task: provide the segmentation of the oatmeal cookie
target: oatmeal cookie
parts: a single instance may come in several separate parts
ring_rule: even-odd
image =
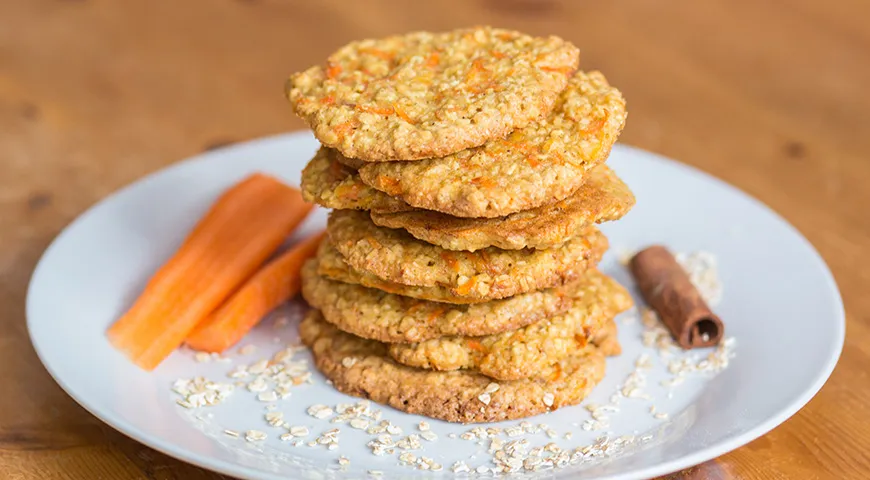
[[[320,262],[318,272],[326,277],[347,283],[358,284],[396,294],[420,299],[457,304],[479,303],[513,296],[519,294],[564,285],[579,278],[586,270],[597,265],[607,248],[607,239],[598,232],[591,239],[589,255],[578,258],[572,266],[549,278],[541,277],[528,279],[500,278],[494,283],[486,288],[479,286],[475,280],[470,288],[467,284],[470,280],[457,286],[413,286],[392,282],[366,272],[356,270],[348,265],[344,258],[327,238],[321,243],[319,256]]]
[[[301,183],[302,196],[305,200],[327,208],[342,209],[370,210],[374,212],[399,212],[413,210],[413,207],[402,201],[370,187],[362,182],[355,169],[346,166],[336,160],[332,154],[336,151],[321,147],[302,172]]]
[[[416,238],[449,250],[459,250],[474,251],[490,247],[513,250],[527,248],[541,249],[558,247],[581,233],[591,225],[620,218],[629,211],[635,202],[634,194],[607,166],[599,166],[591,173],[588,180],[576,191],[564,200],[545,206],[512,214],[505,217],[485,219],[460,218],[437,212],[416,209],[403,212],[390,213],[372,212],[370,216],[376,225],[391,228],[403,228]]]
[[[549,117],[477,148],[460,151],[448,156],[412,162],[374,163],[360,167],[359,173],[363,181],[373,187],[403,200],[414,207],[438,211],[458,217],[499,217],[562,200],[578,189],[586,179],[589,170],[604,162],[623,127],[626,117],[625,103],[619,91],[609,85],[601,73],[593,72],[588,74],[578,73],[571,81]]]
[[[590,345],[543,372],[541,378],[510,381],[492,385],[492,379],[483,375],[467,371],[438,372],[413,368],[398,364],[388,357],[385,344],[360,338],[341,331],[324,320],[319,311],[313,309],[300,325],[300,339],[311,349],[316,367],[341,392],[375,401],[412,414],[418,414],[453,422],[493,422],[527,417],[581,402],[604,376],[605,366],[604,356]]]
[[[578,66],[579,56],[576,46],[557,37],[536,38],[513,31],[484,27],[476,27],[443,33],[415,32],[406,35],[352,42],[330,55],[325,65],[315,66],[294,75],[286,83],[286,94],[295,112],[307,122],[320,142],[341,152],[348,157],[372,161],[419,159],[444,156],[501,137],[547,115]]]
[[[534,290],[554,285],[578,268],[583,261],[606,251],[608,241],[593,227],[557,248],[537,250],[532,249],[504,250],[492,247],[473,252],[448,250],[417,240],[403,230],[377,227],[366,213],[347,210],[331,212],[326,230],[331,242],[353,268],[392,282],[406,285],[428,287],[441,286],[460,290],[477,290],[480,294],[500,298],[524,291]]]
[[[597,347],[600,352],[606,356],[616,356],[622,354],[621,346],[618,340],[618,334],[617,325],[615,319],[613,319],[605,323],[604,327],[591,335],[590,340]]]
[[[601,330],[619,313],[631,307],[631,297],[623,287],[605,275],[599,274],[590,279],[575,295],[572,307],[566,312],[513,331],[479,337],[451,336],[414,344],[390,344],[388,353],[395,361],[408,366],[436,370],[447,370],[470,369],[499,380],[514,380],[533,377],[588,344],[591,336]]]
[[[389,343],[415,343],[451,335],[474,336],[490,335],[523,327],[565,311],[573,305],[573,298],[603,275],[593,269],[586,271],[580,279],[565,286],[517,295],[506,299],[470,305],[454,305],[417,299],[389,293],[372,288],[332,280],[318,274],[318,261],[311,258],[302,269],[302,294],[311,306],[321,311],[325,319],[342,330],[361,337]]]

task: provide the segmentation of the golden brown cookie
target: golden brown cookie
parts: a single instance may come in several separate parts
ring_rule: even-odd
[[[318,256],[320,262],[318,272],[326,277],[346,283],[358,284],[396,294],[426,300],[457,304],[470,304],[510,297],[519,294],[564,285],[580,277],[586,270],[595,266],[600,260],[608,245],[606,238],[598,231],[582,241],[589,241],[589,254],[579,258],[568,268],[551,277],[543,277],[531,278],[518,281],[514,278],[499,278],[487,288],[475,287],[477,280],[470,289],[467,284],[470,280],[457,286],[411,286],[393,282],[363,271],[359,271],[349,266],[342,255],[338,252],[328,238],[322,242]]]
[[[387,195],[364,184],[359,177],[355,169],[345,166],[334,158],[334,150],[321,147],[302,172],[301,185],[304,200],[329,208],[345,209],[370,210],[374,212],[399,212],[414,209],[403,201]]]
[[[621,345],[618,340],[618,328],[615,320],[611,320],[605,323],[604,328],[592,333],[589,341],[596,345],[599,351],[606,356],[616,356],[622,353]]]
[[[615,281],[602,274],[593,275],[575,294],[572,307],[568,311],[513,331],[478,337],[456,336],[438,338],[415,344],[390,344],[389,355],[396,361],[407,366],[444,371],[449,370],[470,369],[499,380],[514,380],[533,377],[590,343],[590,337],[600,331],[619,313],[631,307],[632,301],[627,291]]]
[[[588,232],[573,239],[558,248],[538,250],[531,249],[505,250],[492,247],[473,252],[451,251],[417,240],[403,230],[377,227],[364,212],[345,210],[330,212],[327,230],[331,242],[352,268],[398,284],[429,287],[440,286],[464,291],[477,290],[480,294],[500,298],[525,291],[549,287],[562,282],[598,251],[606,250],[607,242],[603,235],[591,226]]]
[[[359,174],[365,183],[392,196],[398,197],[414,207],[438,211],[458,217],[499,217],[562,200],[578,189],[585,181],[589,170],[604,162],[623,127],[626,118],[625,103],[619,91],[609,85],[601,73],[593,72],[589,74],[578,73],[571,81],[549,117],[476,148],[462,151],[440,158],[434,158],[413,162],[396,162],[369,164],[359,168]]]
[[[470,305],[454,305],[417,299],[389,293],[372,288],[332,280],[318,274],[318,261],[311,258],[302,270],[302,294],[311,306],[321,311],[325,319],[342,330],[361,337],[391,343],[414,343],[450,335],[479,336],[493,334],[516,329],[565,311],[573,304],[573,296],[601,274],[594,270],[587,270],[580,279],[565,286],[517,295],[509,298]]]
[[[443,33],[418,32],[380,39],[352,42],[331,55],[325,65],[312,67],[291,77],[286,84],[286,93],[296,113],[306,121],[320,142],[342,152],[345,156],[373,161],[418,159],[442,156],[501,137],[548,114],[578,65],[578,49],[558,37],[538,38],[511,31],[482,26]]]
[[[416,238],[446,249],[474,251],[492,246],[503,249],[542,248],[558,247],[581,233],[591,225],[620,218],[631,209],[635,202],[633,192],[607,167],[602,165],[591,172],[588,180],[575,192],[563,200],[549,205],[493,219],[460,218],[437,212],[415,209],[404,212],[389,213],[371,212],[371,218],[376,225],[392,228],[403,228]]]
[[[493,422],[527,417],[581,402],[604,376],[605,364],[604,356],[591,345],[541,373],[546,379],[527,379],[494,383],[490,377],[467,371],[438,372],[413,368],[398,364],[386,356],[386,344],[360,338],[343,332],[325,321],[317,310],[312,310],[300,325],[300,338],[311,350],[317,367],[336,389],[344,393],[372,400],[412,414],[419,414],[452,422]]]

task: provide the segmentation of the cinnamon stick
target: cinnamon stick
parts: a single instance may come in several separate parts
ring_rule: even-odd
[[[724,334],[724,326],[719,317],[712,312],[673,255],[664,246],[653,246],[636,253],[630,262],[630,269],[644,298],[651,308],[656,311],[679,345],[685,349],[713,346],[719,343]]]

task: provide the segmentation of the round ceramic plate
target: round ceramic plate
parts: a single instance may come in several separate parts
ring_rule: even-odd
[[[844,338],[844,313],[837,287],[822,259],[798,232],[765,206],[718,180],[680,164],[634,148],[616,146],[609,162],[637,194],[637,207],[622,220],[603,226],[613,245],[601,268],[629,287],[632,281],[618,260],[619,252],[664,243],[674,252],[707,252],[715,257],[724,294],[715,309],[725,321],[729,348],[686,353],[648,346],[654,333],[631,311],[619,319],[623,355],[608,360],[608,375],[584,404],[531,418],[520,436],[509,428],[521,422],[496,423],[501,440],[528,439],[528,449],[553,443],[570,454],[567,466],[541,474],[572,477],[582,471],[585,479],[648,478],[697,464],[736,448],[774,428],[802,407],[821,388],[837,361]],[[399,452],[377,456],[365,445],[374,437],[365,431],[306,414],[313,403],[332,407],[359,400],[336,392],[315,370],[311,382],[294,387],[290,398],[266,403],[241,386],[218,406],[185,409],[171,388],[175,379],[202,376],[217,382],[233,382],[226,373],[239,364],[251,364],[296,341],[296,324],[305,307],[298,299],[267,318],[244,341],[257,349],[244,355],[235,350],[219,361],[197,362],[192,351],[179,350],[153,372],[142,372],[109,345],[103,332],[132,302],[149,277],[172,252],[218,194],[249,173],[261,170],[298,185],[301,170],[318,145],[309,134],[300,133],[259,140],[204,154],[150,176],[101,201],[70,225],[46,251],[32,278],[27,300],[28,329],[38,355],[55,380],[86,409],[119,431],[162,452],[203,467],[243,478],[362,478],[379,475],[394,478],[432,473],[399,463]],[[444,466],[441,475],[450,475],[457,460],[482,473],[493,467],[488,441],[462,439],[472,427],[429,420],[435,439],[410,452]],[[287,428],[270,426],[263,417],[267,411],[279,411],[288,425],[308,427],[311,433],[299,447],[278,438]],[[422,418],[383,407],[381,416],[404,431],[395,440],[416,432]],[[333,427],[340,429],[337,449],[307,443]],[[296,236],[324,227],[326,211],[317,210]],[[223,432],[261,430],[268,438],[253,442]],[[611,404],[593,418],[594,404]],[[295,358],[309,358],[303,349]]]

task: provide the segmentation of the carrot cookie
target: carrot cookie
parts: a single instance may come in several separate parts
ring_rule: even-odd
[[[504,249],[534,248],[538,249],[558,247],[586,230],[590,225],[620,218],[631,209],[635,202],[634,194],[607,166],[600,166],[593,171],[586,182],[575,192],[564,200],[545,206],[493,219],[473,219],[456,217],[437,212],[415,209],[406,212],[390,213],[372,212],[371,217],[374,223],[380,226],[392,228],[403,228],[416,238],[449,250],[459,250],[474,251],[492,246]]]
[[[346,156],[370,161],[409,160],[443,156],[499,138],[547,115],[579,64],[578,50],[574,45],[557,37],[536,38],[513,31],[482,27],[441,33],[420,32],[374,40],[352,42],[332,54],[324,65],[312,67],[291,77],[286,84],[286,94],[295,112],[307,122],[320,142],[341,152]]]
[[[604,162],[623,127],[626,117],[625,102],[619,91],[609,85],[601,73],[593,72],[588,74],[580,73],[573,77],[553,111],[548,117],[477,148],[461,151],[448,156],[413,162],[393,162],[364,165],[359,171],[362,180],[374,188],[400,198],[414,207],[438,211],[458,217],[499,217],[562,200],[578,189],[586,179],[589,170]]]
[[[378,402],[412,414],[419,414],[452,422],[493,422],[527,417],[581,402],[604,376],[605,366],[604,356],[591,345],[568,357],[542,373],[542,378],[493,383],[492,379],[483,375],[467,371],[440,372],[417,369],[398,364],[388,357],[385,344],[360,338],[343,332],[325,321],[319,311],[313,309],[300,325],[300,338],[311,349],[316,367],[326,376],[339,391]]]
[[[562,286],[578,279],[589,269],[595,266],[603,254],[604,248],[594,252],[589,258],[579,262],[573,270],[565,272],[564,278],[558,278],[553,284],[539,287],[518,285],[514,288],[515,292],[501,287],[495,290],[506,293],[500,297],[493,296],[494,289],[485,294],[477,289],[434,287],[416,287],[391,282],[370,274],[354,270],[346,263],[341,255],[326,238],[320,245],[317,257],[319,261],[318,273],[323,276],[341,282],[361,285],[391,293],[423,300],[453,304],[476,304],[518,295],[523,293]]]
[[[389,355],[399,363],[413,367],[437,370],[471,369],[498,380],[512,380],[533,377],[590,343],[590,335],[600,330],[619,313],[632,305],[631,297],[623,287],[608,277],[600,273],[592,277],[576,292],[572,308],[566,312],[513,331],[479,337],[465,337],[459,336],[445,337],[414,344],[390,344]]]
[[[404,231],[376,226],[364,212],[345,210],[330,213],[327,231],[331,242],[353,268],[395,283],[429,287],[440,286],[462,290],[477,290],[482,295],[490,295],[496,299],[526,291],[549,287],[558,283],[596,253],[606,251],[607,242],[603,235],[594,228],[556,248],[541,250],[526,249],[518,250],[504,250],[492,247],[473,252],[451,251],[417,240]]]
[[[301,181],[301,190],[305,200],[327,208],[344,209],[370,210],[374,212],[398,212],[414,209],[401,200],[389,196],[363,183],[355,170],[340,163],[332,155],[335,151],[321,147],[307,166],[303,169]]]
[[[606,356],[616,356],[622,354],[621,346],[618,340],[618,334],[616,320],[611,320],[605,323],[604,328],[592,333],[589,340],[597,347],[600,352]]]
[[[332,280],[318,274],[318,261],[311,258],[302,270],[302,294],[311,306],[320,310],[325,319],[342,330],[361,337],[391,343],[415,343],[451,335],[474,336],[490,335],[519,328],[563,312],[572,306],[574,297],[602,274],[590,269],[579,280],[565,286],[517,295],[506,299],[471,305],[453,305],[401,296],[362,286]]]

